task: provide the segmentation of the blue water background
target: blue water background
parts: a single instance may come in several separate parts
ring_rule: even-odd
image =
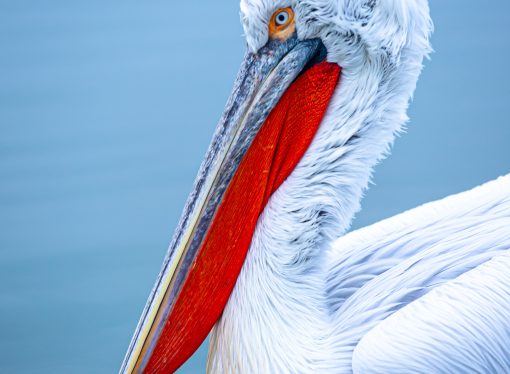
[[[181,210],[226,99],[244,51],[237,1],[146,1],[122,0],[52,1],[0,0],[0,373],[114,373],[118,369],[140,313],[157,274]],[[412,108],[408,134],[397,140],[392,157],[378,167],[372,187],[354,224],[357,228],[431,200],[466,189],[510,171],[510,3],[505,0],[481,1],[431,0],[436,29],[433,42],[436,51],[421,78]],[[206,348],[202,348],[180,373],[203,372]]]

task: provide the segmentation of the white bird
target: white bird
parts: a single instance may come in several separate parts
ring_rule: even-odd
[[[148,373],[173,372],[186,361],[212,330],[208,363],[210,373],[285,373],[510,372],[510,174],[465,193],[434,202],[360,230],[346,234],[375,165],[386,156],[395,136],[407,120],[406,110],[424,61],[430,51],[429,38],[432,29],[427,0],[241,0],[241,17],[249,50],[173,239],[161,273],[147,304],[121,368],[122,373],[144,372]]]

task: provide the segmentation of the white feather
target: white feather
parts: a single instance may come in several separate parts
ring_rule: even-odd
[[[352,238],[346,237],[345,244],[342,239],[337,244],[341,255],[337,259],[333,254],[332,261],[337,260],[329,277],[333,316],[333,334],[339,354],[337,367],[346,371],[350,370],[353,351],[361,339],[375,326],[408,304],[422,297],[433,289],[486,262],[510,249],[510,175],[469,192],[427,205],[354,233]],[[353,244],[352,240],[357,241],[358,245]],[[335,293],[343,297],[335,297]]]
[[[387,373],[394,372],[433,373],[452,372],[501,373],[508,372],[510,364],[510,250],[451,281],[432,290],[426,295],[395,313],[378,325],[365,335],[355,350],[353,360],[353,372],[358,373]]]

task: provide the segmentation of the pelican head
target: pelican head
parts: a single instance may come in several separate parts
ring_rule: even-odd
[[[422,67],[422,60],[430,50],[428,40],[431,27],[426,0],[241,0],[241,20],[245,31],[247,52],[230,96],[183,212],[158,278],[144,310],[121,368],[121,373],[174,371],[188,359],[204,340],[225,309],[254,240],[255,230],[264,230],[278,245],[267,245],[270,251],[286,258],[286,264],[298,264],[301,272],[307,269],[304,265],[329,239],[339,235],[347,226],[359,203],[359,198],[369,179],[372,166],[384,156],[395,134],[406,120],[406,109]],[[272,213],[278,218],[260,223],[260,216]]]

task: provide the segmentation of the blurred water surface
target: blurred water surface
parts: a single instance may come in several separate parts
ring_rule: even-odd
[[[183,2],[155,0],[67,1],[0,1],[0,373],[116,373],[157,273],[173,230],[244,53],[237,1],[217,2],[198,0]],[[436,51],[421,78],[412,108],[408,134],[397,140],[393,155],[377,169],[374,182],[354,225],[360,227],[432,199],[461,191],[510,171],[510,73],[508,67],[510,44],[507,27],[510,23],[510,2],[494,0],[489,8],[484,2],[446,1],[432,0],[431,5],[436,27],[433,43]],[[180,373],[202,372],[205,366],[206,350],[204,346]]]

